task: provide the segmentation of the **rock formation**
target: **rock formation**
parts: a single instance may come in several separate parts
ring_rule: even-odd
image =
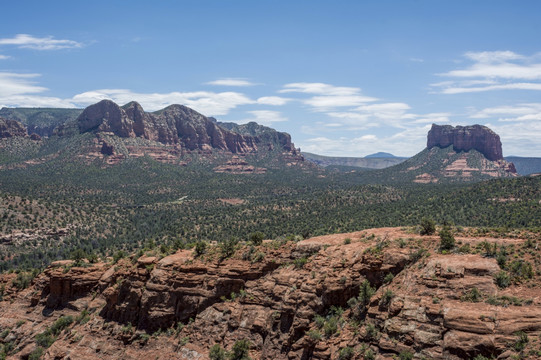
[[[25,127],[19,122],[14,120],[8,120],[0,117],[0,138],[19,137],[23,137],[27,136],[27,131]]]
[[[465,126],[458,126],[454,127],[449,125],[439,125],[433,124],[431,129],[428,134],[427,147],[429,149],[436,146],[443,148],[453,145],[453,149],[457,152],[464,151],[466,152],[475,149],[484,155],[490,161],[503,160],[501,140],[499,136],[487,127],[479,125]]]
[[[82,133],[91,131],[109,133],[125,138],[134,138],[138,137],[167,144],[179,144],[187,150],[221,150],[239,154],[254,153],[259,150],[259,144],[268,147],[274,142],[281,147],[283,151],[292,152],[296,151],[288,134],[275,132],[277,136],[270,138],[245,135],[223,128],[211,119],[185,106],[179,105],[172,105],[153,113],[147,113],[137,102],[131,102],[122,107],[109,100],[104,100],[86,108],[77,119],[79,129]]]
[[[541,302],[536,271],[507,288],[499,288],[496,279],[501,270],[496,259],[478,254],[439,254],[437,236],[419,236],[407,229],[383,228],[354,233],[329,235],[300,241],[267,241],[256,247],[243,246],[230,258],[220,258],[218,247],[212,247],[201,257],[187,249],[161,258],[154,253],[122,260],[115,264],[105,263],[76,265],[70,260],[56,262],[35,279],[29,289],[21,291],[12,286],[17,274],[3,274],[0,279],[4,297],[0,304],[0,342],[12,342],[13,358],[28,358],[36,349],[36,335],[45,331],[61,316],[73,316],[67,330],[58,334],[49,348],[43,350],[45,359],[85,359],[176,358],[207,359],[211,347],[216,343],[229,351],[237,340],[249,340],[251,359],[364,359],[422,358],[447,360],[470,359],[480,355],[490,358],[511,359],[522,354],[534,355],[538,345],[536,340],[541,333]],[[474,236],[475,232],[467,230],[456,237],[458,242],[469,249],[481,248],[483,242],[518,250],[508,254],[509,270],[516,264],[533,264],[540,250],[523,253],[521,260],[513,260],[518,252],[535,233],[524,233],[524,238],[484,235],[480,238]],[[368,283],[374,291],[359,292]],[[524,332],[522,343],[518,346],[518,332]],[[355,356],[349,357],[340,356],[348,351]]]

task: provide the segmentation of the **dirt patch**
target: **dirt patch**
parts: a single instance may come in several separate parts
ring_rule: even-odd
[[[245,200],[238,198],[230,198],[226,199],[220,198],[218,200],[224,203],[232,205],[241,205],[245,203]]]

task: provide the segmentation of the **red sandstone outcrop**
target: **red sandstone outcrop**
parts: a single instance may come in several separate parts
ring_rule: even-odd
[[[389,228],[325,236],[299,241],[266,241],[258,247],[245,246],[237,250],[233,257],[220,260],[218,247],[210,247],[207,253],[197,258],[189,249],[162,258],[152,255],[122,260],[116,264],[102,263],[77,267],[70,261],[56,262],[35,280],[31,288],[16,292],[10,285],[16,274],[0,276],[6,295],[0,307],[0,331],[8,330],[1,342],[11,341],[18,350],[10,353],[11,359],[26,358],[36,349],[35,337],[61,316],[70,315],[76,318],[86,308],[89,318],[72,323],[45,352],[44,359],[130,359],[135,358],[180,359],[207,359],[210,347],[217,343],[229,351],[237,340],[245,339],[251,342],[250,357],[256,359],[338,359],[341,350],[353,348],[352,359],[360,359],[370,350],[379,359],[391,359],[399,354],[415,354],[415,358],[440,359],[469,359],[481,354],[507,360],[516,354],[517,332],[522,331],[531,339],[524,353],[531,359],[538,358],[535,340],[541,332],[541,294],[537,288],[538,276],[525,285],[512,286],[504,290],[497,287],[493,277],[501,270],[495,259],[476,254],[439,254],[437,237],[421,237],[398,229]],[[365,279],[376,289],[364,312],[358,313],[348,300],[357,296]],[[457,237],[457,241],[475,248],[481,241],[522,247],[524,239]],[[487,298],[499,299],[504,297],[520,299],[523,305],[488,303]],[[473,288],[482,296],[474,302],[466,298]],[[527,253],[524,260],[532,261],[538,253]],[[334,316],[337,321],[334,328],[326,325]]]
[[[499,136],[487,127],[479,125],[465,126],[438,125],[434,124],[428,134],[427,145],[428,150],[436,145],[441,148],[445,148],[452,145],[454,150],[458,152],[463,151],[469,151],[474,149],[482,153],[488,159],[492,161],[503,160],[501,140]]]
[[[28,135],[25,126],[19,122],[14,120],[8,120],[0,117],[0,138],[19,137],[24,137]]]
[[[125,138],[134,138],[138,137],[166,144],[179,144],[187,150],[209,150],[213,149],[227,151],[233,153],[254,153],[258,151],[258,144],[262,143],[262,138],[237,133],[221,127],[214,121],[187,107],[180,105],[171,105],[162,110],[152,113],[146,113],[138,103],[131,102],[122,107],[109,100],[103,100],[86,108],[77,120],[80,132],[87,132],[94,131],[100,133],[110,133]],[[286,151],[296,151],[288,135],[280,133],[273,140]]]

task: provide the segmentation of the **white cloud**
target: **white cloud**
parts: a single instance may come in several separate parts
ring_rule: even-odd
[[[442,123],[446,123],[450,121],[449,117],[452,115],[449,113],[430,113],[421,115],[413,114],[408,114],[403,118],[408,118],[412,120],[411,123],[414,124],[430,124],[434,123],[438,124]]]
[[[134,100],[138,102],[148,111],[153,111],[161,109],[172,104],[181,104],[189,107],[208,116],[226,115],[230,110],[242,105],[251,104],[255,102],[242,93],[232,92],[222,92],[218,93],[205,91],[189,92],[153,93],[136,93],[126,89],[102,89],[78,94],[73,97],[73,102],[83,106],[89,105],[104,99],[109,99],[119,104],[124,104],[130,101]]]
[[[350,111],[340,112],[328,112],[327,114],[332,118],[334,123],[340,123],[349,130],[364,130],[373,127],[391,126],[397,128],[404,128],[413,124],[438,123],[449,122],[450,113],[439,113],[419,114],[409,113],[410,107],[407,103],[375,103],[377,104],[363,105],[355,108]]]
[[[341,87],[323,83],[309,83],[304,82],[300,83],[295,83],[285,84],[282,89],[277,92],[282,93],[299,93],[315,95],[307,99],[299,100],[303,103],[312,107],[314,111],[322,112],[331,111],[337,108],[358,106],[370,102],[378,100],[377,98],[361,95],[361,89],[356,87]]]
[[[32,94],[42,92],[48,89],[47,88],[35,85],[35,84],[31,79],[41,76],[38,74],[25,74],[5,72],[0,72],[0,97],[4,97],[13,95],[28,94]]]
[[[376,101],[377,99],[369,97],[357,95],[353,95],[347,96],[343,95],[333,95],[331,96],[315,96],[309,99],[304,100],[303,102],[308,105],[312,106],[316,111],[327,111],[334,108],[339,107],[348,107],[357,106],[367,102]]]
[[[244,94],[236,92],[211,92],[207,91],[185,92],[155,93],[137,93],[127,89],[102,89],[83,92],[72,97],[63,99],[56,97],[34,95],[48,91],[47,87],[37,86],[33,80],[41,75],[37,74],[24,74],[4,72],[0,72],[0,105],[12,107],[84,107],[105,99],[109,99],[119,104],[124,104],[133,100],[138,101],[148,112],[161,109],[172,104],[182,104],[194,109],[208,116],[224,115],[238,106],[257,103]]]
[[[377,118],[384,119],[398,119],[402,118],[406,111],[410,109],[410,106],[404,103],[381,103],[375,104],[361,106],[356,109],[358,111],[369,114]]]
[[[0,39],[0,45],[14,45],[20,48],[27,48],[37,50],[54,50],[74,48],[78,48],[82,47],[82,43],[77,42],[77,41],[61,39],[55,39],[51,36],[41,38],[26,34],[18,34],[12,38],[4,38]]]
[[[483,118],[497,118],[498,121],[503,122],[522,122],[541,121],[541,103],[524,103],[522,104],[518,104],[514,106],[503,106],[488,108],[476,112],[471,115],[470,118],[482,119]]]
[[[499,90],[541,90],[541,83],[511,83],[509,84],[492,85],[481,87],[451,87],[447,88],[442,91],[443,94],[453,94],[466,93],[481,92]]]
[[[511,60],[523,59],[524,56],[515,53],[511,51],[485,51],[483,52],[467,52],[463,55],[470,59],[478,62],[487,63],[496,63],[503,62]]]
[[[527,156],[539,157],[541,153],[541,144],[538,140],[541,136],[541,121],[527,121],[523,122],[519,122],[495,124],[485,124],[500,135],[503,148],[504,156],[515,155],[529,157]]]
[[[284,85],[283,89],[282,89],[277,92],[282,93],[289,93],[293,92],[313,94],[320,94],[330,96],[342,96],[355,95],[360,93],[360,88],[354,87],[339,87],[328,84],[322,83],[308,83],[302,82],[300,83],[292,83]]]
[[[298,142],[303,151],[330,156],[346,156],[361,157],[379,151],[389,152],[398,156],[412,156],[421,151],[426,145],[426,137],[431,125],[410,128],[398,133],[381,137],[374,134],[367,134],[357,137],[343,137],[333,138],[325,136],[321,136],[308,139],[303,142]]]
[[[277,122],[283,122],[289,120],[280,113],[281,112],[276,111],[266,110],[255,110],[246,112],[253,116],[250,118],[237,121],[235,122],[242,124],[250,122],[256,122],[262,125],[270,125]]]
[[[256,84],[251,82],[243,79],[233,78],[223,78],[225,79],[220,79],[204,83],[208,85],[223,86],[242,87],[258,85]]]
[[[365,141],[373,141],[377,140],[377,136],[376,135],[368,134],[369,135],[364,135],[360,137],[360,140]]]
[[[470,93],[501,90],[541,90],[541,65],[535,55],[530,57],[515,53],[511,51],[487,51],[483,52],[467,52],[463,56],[474,63],[462,69],[452,70],[438,75],[454,78],[457,80],[440,82],[430,85],[433,87],[440,88],[439,92],[446,94],[451,94]]]
[[[0,54],[0,60],[5,60],[11,58],[10,56]]]
[[[282,97],[274,96],[269,96],[265,97],[261,97],[257,99],[257,103],[259,104],[268,105],[280,106],[284,105],[292,100],[292,99]]]
[[[23,95],[0,96],[0,108],[5,107],[43,107],[66,108],[76,108],[77,106],[69,99],[62,99],[57,97],[53,97],[32,95],[28,95]]]

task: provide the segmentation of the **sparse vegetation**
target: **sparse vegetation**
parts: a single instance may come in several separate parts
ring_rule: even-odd
[[[249,355],[249,351],[251,346],[251,343],[247,340],[242,339],[235,342],[230,353],[228,357],[231,360],[248,360],[250,359]]]
[[[453,235],[449,226],[445,226],[440,230],[439,234],[440,240],[440,250],[443,251],[447,251],[452,250],[455,246],[455,239]]]
[[[423,218],[420,223],[420,229],[421,227],[420,234],[423,235],[433,235],[436,231],[436,224],[434,220],[426,218]]]

